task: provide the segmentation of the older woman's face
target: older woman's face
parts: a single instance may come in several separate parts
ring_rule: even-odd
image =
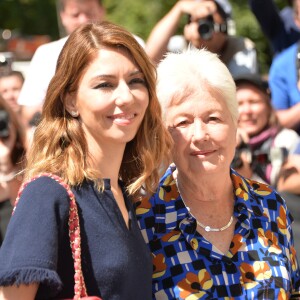
[[[270,107],[267,103],[269,100],[265,94],[261,91],[252,85],[246,83],[238,86],[237,93],[238,106],[239,114],[239,120],[238,124],[239,128],[243,129],[250,137],[258,134],[267,126],[270,116]]]
[[[178,104],[170,105],[167,111],[166,118],[166,124],[169,129],[174,141],[173,159],[178,169],[184,172],[193,172],[197,173],[205,171],[210,173],[217,172],[228,172],[234,155],[236,142],[236,126],[228,109],[224,100],[221,95],[205,84],[200,85],[197,93],[189,94],[186,99],[182,99]]]

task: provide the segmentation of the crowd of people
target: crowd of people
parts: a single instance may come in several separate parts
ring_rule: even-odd
[[[286,7],[280,11],[274,0],[247,0],[250,7],[273,51],[269,74],[261,74],[255,45],[249,37],[236,35],[233,29],[234,16],[230,0],[179,0],[154,27],[145,41],[122,26],[105,20],[105,7],[101,0],[58,0],[58,13],[67,36],[37,48],[25,77],[10,66],[0,69],[0,299],[79,299],[90,296],[105,300],[148,299],[300,299],[300,269],[297,258],[300,251],[300,217],[296,208],[300,196],[300,0],[289,0]],[[177,33],[184,17],[186,21],[181,34]]]

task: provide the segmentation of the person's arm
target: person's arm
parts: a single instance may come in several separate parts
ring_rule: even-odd
[[[3,300],[13,300],[17,299],[28,300],[34,300],[38,289],[38,284],[32,284],[28,285],[13,286],[5,287],[0,287],[0,299]]]
[[[212,14],[216,9],[216,4],[212,1],[207,1],[201,2],[193,0],[179,0],[173,7],[155,26],[152,30],[147,40],[146,45],[146,51],[148,55],[154,63],[158,63],[162,59],[164,54],[166,53],[168,44],[170,39],[175,33],[179,25],[180,20],[183,15],[188,14],[192,15],[196,18],[201,18],[201,16],[206,16],[208,11]]]
[[[276,113],[279,120],[280,124],[284,127],[292,129],[296,129],[299,127],[300,121],[300,101],[299,103],[287,109],[283,110],[277,110]]]
[[[281,19],[279,11],[275,4],[273,0],[248,0],[249,5],[252,12],[256,18],[263,32],[271,44],[274,52],[279,52],[284,49],[280,46],[279,46],[277,42],[277,38],[285,29],[282,19]]]
[[[286,162],[282,167],[280,172],[278,181],[277,186],[277,190],[280,192],[287,192],[295,194],[300,194],[300,155],[290,155],[289,156]]]
[[[33,285],[30,289],[26,290],[28,297],[33,294],[39,289],[38,293],[41,297],[46,294],[50,297],[54,297],[62,287],[62,283],[57,270],[57,266],[59,251],[60,247],[65,247],[69,245],[69,240],[62,239],[68,231],[67,221],[69,214],[69,198],[66,190],[52,179],[42,176],[31,182],[26,185],[11,217],[0,251],[0,286],[5,286],[4,290],[9,296],[13,292],[17,293],[21,290],[15,290],[14,287],[18,285]],[[22,297],[14,296],[9,299],[25,299]],[[6,289],[9,285],[12,289]]]
[[[290,95],[288,90],[292,88],[294,80],[295,90],[296,88],[296,78],[292,78],[296,76],[296,70],[295,66],[289,65],[294,61],[288,57],[296,57],[296,52],[294,49],[290,48],[291,49],[284,52],[279,56],[273,60],[270,70],[269,75],[269,83],[271,91],[272,104],[275,110],[280,123],[284,127],[294,129],[298,127],[300,123],[300,103],[293,106],[290,105]]]

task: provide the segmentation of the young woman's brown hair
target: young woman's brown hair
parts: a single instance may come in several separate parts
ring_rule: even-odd
[[[135,193],[144,185],[148,191],[153,191],[155,187],[154,183],[158,182],[159,174],[164,158],[168,157],[171,141],[167,132],[161,125],[161,109],[156,94],[156,71],[142,48],[131,34],[117,26],[108,22],[102,22],[101,26],[95,23],[90,24],[75,32],[67,41],[59,58],[55,75],[49,85],[43,109],[42,120],[35,132],[33,144],[28,156],[28,163],[25,178],[29,178],[43,171],[57,174],[61,176],[72,185],[79,185],[85,178],[95,180],[101,176],[101,172],[90,167],[86,141],[78,119],[73,118],[66,110],[64,101],[66,94],[75,93],[82,75],[100,49],[104,47],[115,49],[126,49],[138,66],[145,77],[149,93],[149,104],[143,121],[134,139],[127,144],[120,170],[120,177],[125,183],[130,193]]]

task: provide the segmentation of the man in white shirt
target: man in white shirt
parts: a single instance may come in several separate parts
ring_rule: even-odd
[[[37,114],[39,114],[41,110],[49,83],[55,72],[56,64],[59,54],[67,38],[67,37],[62,38],[62,39],[40,46],[36,51],[32,59],[18,100],[18,104],[21,105],[21,115],[29,129],[33,124]],[[68,35],[81,25],[90,21],[103,20],[105,15],[105,9],[102,4],[101,0],[58,0],[59,7],[59,11],[61,22],[65,30]]]

